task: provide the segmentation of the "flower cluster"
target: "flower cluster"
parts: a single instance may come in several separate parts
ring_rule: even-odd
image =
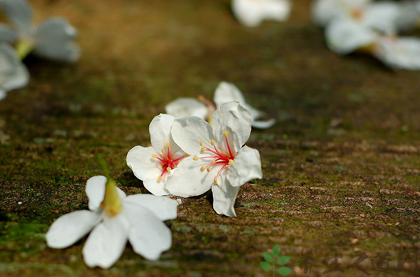
[[[420,2],[375,2],[368,0],[315,0],[312,6],[312,16],[315,23],[325,28],[325,35],[328,48],[341,55],[345,55],[355,51],[368,53],[375,57],[389,67],[410,70],[420,70],[420,38],[414,37],[398,37],[399,32],[413,29],[418,26],[420,17]]]
[[[170,115],[162,114],[154,118],[150,125],[150,131],[152,147],[137,146],[130,150],[127,156],[127,165],[132,169],[135,176],[141,180],[149,191],[157,195],[172,195],[184,197],[198,196],[211,190],[213,194],[213,208],[219,214],[230,216],[236,216],[234,205],[240,186],[255,178],[262,178],[261,163],[259,152],[256,150],[244,145],[250,136],[252,119],[251,113],[243,106],[234,100],[221,105],[219,109],[212,114],[212,126],[202,118],[195,116],[188,116],[176,119]]]
[[[74,41],[77,34],[76,29],[69,25],[66,19],[60,18],[52,18],[45,21],[39,26],[32,26],[32,12],[31,8],[26,0],[0,0],[0,8],[11,23],[12,27],[0,22],[0,100],[6,97],[6,93],[11,90],[24,87],[29,81],[29,74],[25,67],[21,61],[29,54],[32,53],[37,56],[59,62],[76,62],[80,56],[80,51],[79,47]],[[11,46],[14,45],[15,49]]]

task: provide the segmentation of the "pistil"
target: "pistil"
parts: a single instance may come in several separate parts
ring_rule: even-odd
[[[159,156],[156,154],[152,154],[152,157],[156,159],[161,163],[162,169],[161,175],[158,178],[158,183],[162,180],[165,173],[170,173],[172,169],[176,168],[180,161],[188,155],[186,154],[180,157],[176,158],[171,155],[170,148],[170,143],[166,141],[166,148],[168,149],[162,148],[161,150],[162,154],[163,155]]]

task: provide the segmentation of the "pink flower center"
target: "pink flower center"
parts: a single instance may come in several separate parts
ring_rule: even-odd
[[[170,173],[172,169],[176,168],[183,158],[184,158],[189,155],[187,154],[186,154],[180,157],[176,155],[171,155],[169,142],[166,142],[166,148],[168,149],[162,148],[161,153],[162,151],[162,155],[158,156],[157,154],[152,154],[152,157],[157,159],[161,165],[162,167],[162,172],[160,176],[158,177],[158,181],[159,183],[162,179],[165,173]]]
[[[228,165],[232,165],[234,162],[235,156],[227,138],[227,133],[226,131],[222,134],[225,138],[226,145],[228,150],[226,154],[221,150],[217,149],[215,142],[211,139],[211,144],[214,148],[207,148],[201,140],[200,143],[201,147],[201,152],[210,152],[210,156],[206,156],[198,158],[199,157],[194,157],[193,160],[197,161],[200,159],[214,159],[210,163],[201,167],[201,171],[207,170],[209,172],[212,166],[218,165],[222,165],[221,169],[218,171],[217,175],[214,179],[214,183],[218,184],[217,180],[220,174]]]

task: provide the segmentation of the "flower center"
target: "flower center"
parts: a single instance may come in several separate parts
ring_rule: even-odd
[[[214,179],[214,183],[218,185],[218,178],[221,172],[229,165],[233,165],[235,157],[230,146],[227,136],[227,130],[222,134],[225,138],[226,145],[228,150],[226,154],[221,150],[217,149],[214,140],[211,140],[211,144],[213,147],[213,149],[209,148],[204,145],[203,141],[200,141],[201,148],[201,152],[210,152],[210,156],[200,157],[194,157],[193,160],[197,161],[200,159],[214,159],[210,163],[201,167],[201,171],[207,170],[209,172],[212,166],[218,165],[222,165],[221,169],[218,172]]]
[[[105,211],[108,216],[111,217],[118,215],[123,210],[121,198],[119,197],[116,185],[114,181],[110,179],[109,178],[106,184],[104,199],[101,204],[101,208]]]
[[[168,149],[162,148],[161,153],[162,151],[162,155],[152,154],[152,157],[158,160],[160,163],[162,167],[162,172],[160,176],[158,177],[158,181],[159,183],[162,179],[165,173],[170,173],[172,169],[176,168],[183,158],[184,158],[189,155],[187,154],[186,154],[180,157],[175,157],[175,155],[171,155],[170,148],[170,143],[166,141],[166,148]]]

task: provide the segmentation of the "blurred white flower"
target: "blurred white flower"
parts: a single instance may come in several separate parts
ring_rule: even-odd
[[[103,176],[94,176],[87,181],[86,192],[89,199],[89,210],[76,211],[62,216],[53,223],[46,235],[47,245],[52,248],[61,249],[71,246],[92,230],[83,248],[83,255],[85,263],[90,267],[98,266],[104,268],[109,268],[118,260],[125,248],[128,239],[136,253],[150,260],[155,260],[159,258],[161,253],[169,249],[172,242],[170,229],[161,221],[176,218],[178,201],[167,198],[150,195],[133,195],[126,197],[125,193],[116,187],[114,182]]]
[[[27,85],[29,81],[30,76],[26,68],[22,63],[17,57],[14,48],[9,45],[5,43],[0,43],[0,100],[4,99],[7,95],[7,92],[11,90],[21,88]]]
[[[188,97],[181,97],[171,102],[165,106],[165,110],[167,114],[174,116],[175,118],[179,118],[187,116],[196,116],[204,119],[208,116],[209,112],[208,107],[202,102],[197,99]]]
[[[185,152],[192,156],[187,157],[179,164],[176,172],[172,178],[168,180],[166,188],[171,194],[183,197],[187,197],[200,195],[211,189],[213,193],[213,208],[219,214],[230,216],[236,216],[234,205],[240,186],[255,178],[262,178],[261,163],[260,156],[258,151],[244,145],[250,136],[252,119],[249,111],[237,102],[233,101],[221,105],[220,109],[213,113],[213,127],[201,118],[195,117],[186,117],[175,120],[172,127],[172,135],[174,140]]]
[[[265,115],[265,113],[254,108],[247,103],[242,93],[234,84],[227,82],[221,82],[216,89],[214,95],[214,101],[216,106],[210,101],[201,96],[200,95],[199,100],[192,98],[179,98],[169,103],[165,108],[166,113],[172,115],[176,118],[179,118],[187,116],[196,116],[205,119],[207,118],[211,125],[211,117],[214,111],[226,102],[237,101],[250,112],[252,119],[252,127],[264,129],[272,127],[275,123],[275,119],[270,119],[265,121],[257,120]]]
[[[40,57],[60,62],[74,62],[78,60],[80,56],[80,48],[74,41],[77,34],[76,29],[69,24],[66,19],[60,18],[52,18],[45,21],[37,27],[32,26],[32,13],[31,8],[26,0],[0,0],[0,7],[14,27],[14,30],[4,24],[0,24],[0,41],[4,41],[12,43],[16,43],[16,48],[20,57],[23,58],[31,52]]]
[[[155,195],[161,196],[170,194],[165,187],[167,180],[176,170],[178,164],[185,158],[185,154],[174,141],[171,134],[171,129],[174,118],[173,116],[165,114],[160,114],[153,119],[149,126],[151,141],[152,146],[148,147],[136,146],[129,151],[126,158],[127,164],[132,170],[134,174],[138,179],[142,180],[145,188]]]
[[[259,25],[263,20],[286,21],[288,19],[291,9],[291,2],[287,0],[232,0],[232,10],[234,15],[240,23],[248,27],[255,27]]]

